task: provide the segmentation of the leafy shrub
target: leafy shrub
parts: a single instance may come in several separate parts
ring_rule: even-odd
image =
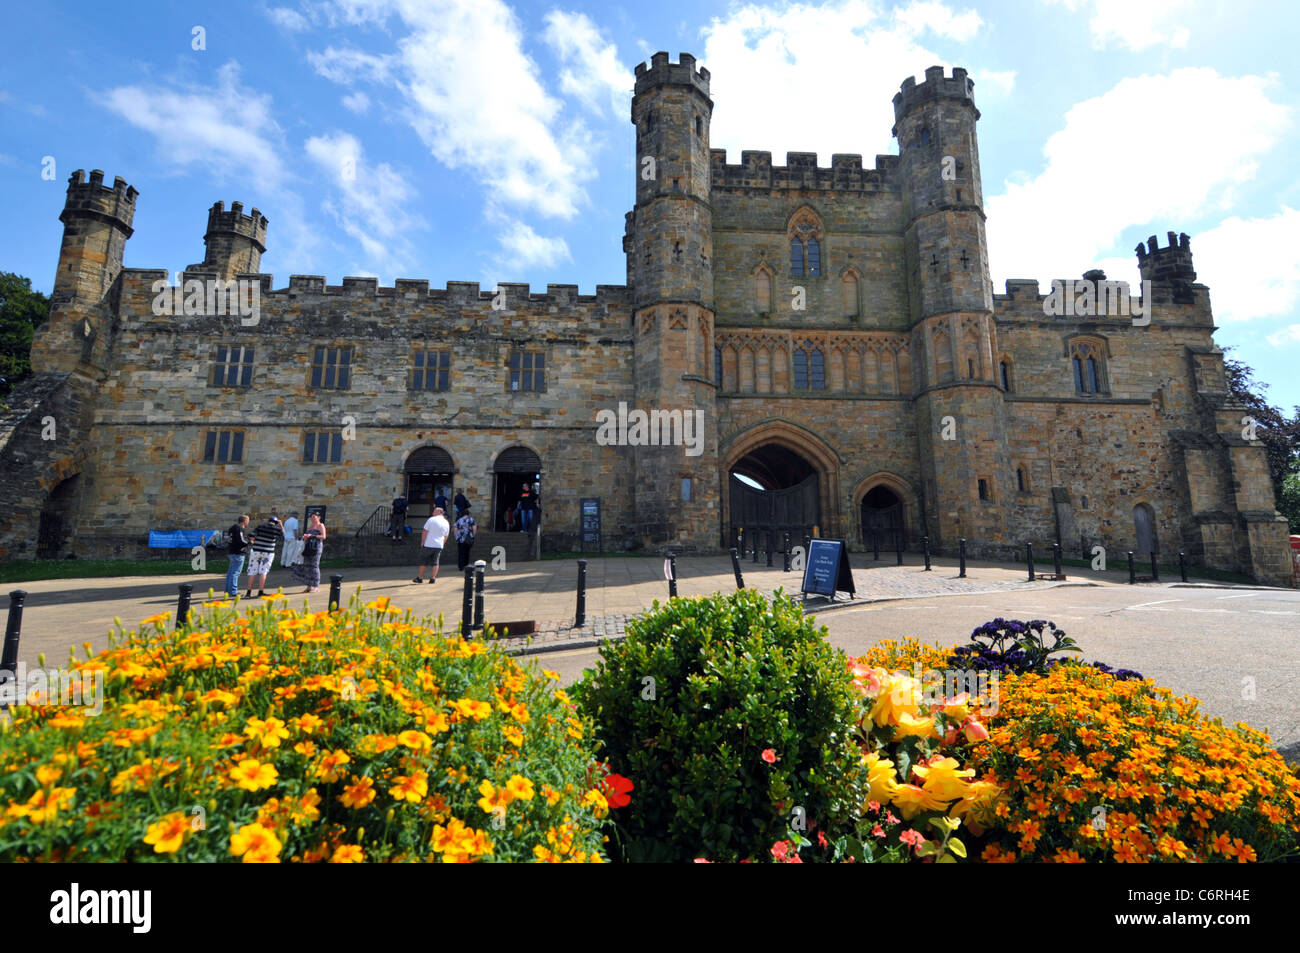
[[[116,633],[109,649],[74,666],[77,672],[106,679],[102,715],[51,705],[20,705],[0,740],[0,859],[100,861],[440,861],[602,860],[602,818],[608,813],[604,782],[590,752],[589,727],[550,680],[477,643],[449,637],[378,600],[339,612],[295,613],[276,597],[243,615],[227,603],[215,603],[178,632],[165,631],[166,614],[146,620],[138,633]]]
[[[572,690],[581,710],[594,722],[602,759],[635,783],[637,793],[628,809],[617,812],[612,842],[627,860],[689,861],[698,857],[727,861],[768,857],[773,844],[785,837],[792,822],[818,832],[852,825],[866,795],[860,752],[851,735],[861,714],[844,654],[830,647],[793,599],[779,594],[771,603],[753,589],[726,596],[673,601],[628,624],[628,638],[602,647],[600,662]]]

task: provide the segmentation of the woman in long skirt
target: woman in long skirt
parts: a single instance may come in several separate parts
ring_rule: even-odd
[[[306,586],[305,593],[314,593],[319,589],[320,579],[320,564],[326,533],[325,527],[316,512],[310,516],[307,528],[303,531],[304,549],[300,563],[292,567],[291,571],[295,578]],[[315,552],[309,556],[306,550],[313,547],[306,540],[315,539]]]

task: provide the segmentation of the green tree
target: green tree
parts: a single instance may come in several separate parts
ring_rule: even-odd
[[[0,396],[7,395],[18,382],[31,373],[30,352],[35,328],[48,319],[50,306],[48,297],[41,292],[31,290],[31,279],[7,272],[0,272]]]
[[[1265,446],[1271,480],[1274,487],[1278,510],[1288,519],[1291,532],[1300,532],[1300,406],[1295,406],[1293,415],[1289,419],[1279,408],[1269,404],[1265,397],[1269,384],[1255,380],[1253,368],[1231,356],[1232,347],[1224,347],[1224,362],[1228,386],[1232,395],[1246,407],[1248,413],[1257,423],[1256,435]]]

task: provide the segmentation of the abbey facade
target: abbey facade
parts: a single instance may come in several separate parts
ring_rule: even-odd
[[[1276,513],[1263,450],[1228,393],[1206,286],[1196,283],[1188,237],[1153,238],[1136,251],[1143,285],[1130,300],[1096,271],[1070,283],[1068,314],[1034,281],[1012,281],[996,295],[989,272],[972,81],[962,69],[931,68],[894,96],[899,156],[833,155],[828,168],[810,154],[742,152],[738,165],[710,146],[710,74],[686,54],[637,66],[631,118],[636,128],[635,204],[626,221],[627,283],[580,295],[576,286],[446,284],[293,276],[280,285],[259,270],[269,222],[258,210],[218,202],[209,213],[204,261],[188,268],[174,297],[165,271],[122,267],[138,193],[123,180],[75,172],[69,184],[51,318],[32,349],[35,370],[0,423],[0,557],[141,555],[150,530],[224,528],[237,513],[327,506],[331,538],[344,547],[402,487],[413,500],[412,525],[421,522],[438,490],[466,492],[484,529],[501,530],[525,484],[540,487],[542,549],[719,551],[741,531],[845,538],[853,548],[930,548],[1002,555],[1059,542],[1068,556],[1159,552],[1289,585],[1287,523]],[[242,281],[229,296],[194,293],[228,280]]]

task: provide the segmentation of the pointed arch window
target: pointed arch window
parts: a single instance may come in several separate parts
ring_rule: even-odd
[[[721,347],[714,346],[714,381],[718,388],[722,388],[723,376],[723,356]]]
[[[814,237],[809,237],[807,244],[806,252],[807,260],[807,272],[809,277],[819,277],[821,274],[821,247],[819,241]]]
[[[794,389],[799,390],[824,390],[826,386],[825,379],[825,358],[823,350],[811,341],[805,341],[797,347],[794,353]]]
[[[820,221],[810,208],[804,207],[793,216],[790,222],[788,235],[790,246],[791,277],[820,277],[823,273],[824,260],[823,233]]]
[[[804,274],[804,243],[797,238],[790,241],[791,277],[802,277]]]
[[[1012,388],[1011,363],[1009,359],[1005,358],[1000,361],[999,365],[1000,381],[1002,389],[1006,392],[1011,392]]]
[[[1087,339],[1081,339],[1070,342],[1069,353],[1076,394],[1104,394],[1109,392],[1103,343],[1099,340]]]
[[[771,276],[766,269],[761,267],[755,274],[754,281],[755,306],[758,313],[763,314],[772,312],[772,285]]]
[[[860,315],[859,292],[859,284],[856,272],[848,271],[842,276],[842,297],[844,317],[856,318]]]

